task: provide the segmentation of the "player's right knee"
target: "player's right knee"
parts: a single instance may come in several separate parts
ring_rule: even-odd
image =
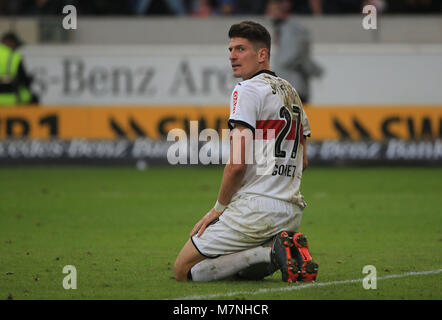
[[[178,257],[174,265],[174,272],[175,280],[178,281],[187,281],[187,275],[190,269],[185,266],[180,260],[179,257]]]
[[[176,281],[185,281],[189,279],[188,276],[191,268],[196,264],[205,259],[200,253],[199,253],[190,240],[185,244],[185,245],[181,251],[176,259],[174,266],[174,273]]]

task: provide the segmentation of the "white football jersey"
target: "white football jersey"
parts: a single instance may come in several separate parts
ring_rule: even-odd
[[[264,69],[251,78],[237,84],[232,93],[230,104],[229,128],[233,129],[236,124],[241,124],[246,126],[254,132],[254,139],[260,139],[267,140],[272,138],[271,132],[274,132],[273,144],[271,152],[275,160],[267,174],[258,174],[258,165],[256,161],[252,164],[248,164],[246,173],[241,186],[234,197],[243,194],[253,194],[265,196],[294,203],[303,208],[305,203],[300,192],[300,188],[303,166],[303,147],[301,143],[306,136],[310,137],[310,128],[307,116],[303,110],[301,101],[295,89],[285,80],[276,76],[273,72]]]

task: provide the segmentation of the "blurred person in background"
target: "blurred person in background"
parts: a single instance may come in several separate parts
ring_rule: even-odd
[[[235,0],[234,3],[234,13],[240,15],[262,15],[266,12],[265,11],[267,0]]]
[[[325,1],[321,0],[322,4],[322,9],[324,14],[354,14],[361,13],[364,2],[369,2],[365,0],[329,0]]]
[[[187,0],[129,0],[127,3],[130,13],[137,15],[167,15],[184,16],[188,14],[187,5]]]
[[[234,14],[235,6],[235,0],[219,0],[218,2],[217,11],[219,15],[229,16]]]
[[[194,17],[208,17],[214,14],[215,12],[214,6],[210,0],[192,0],[190,6],[190,15]]]
[[[296,22],[294,18],[290,18],[291,10],[291,2],[288,0],[269,0],[266,12],[267,16],[272,20],[274,28],[274,39],[275,44],[278,49],[274,57],[274,70],[280,77],[286,80],[294,86],[300,96],[303,103],[309,103],[311,98],[310,87],[310,81],[312,77],[319,77],[323,75],[323,70],[311,57],[311,41],[309,31],[304,27]]]
[[[442,1],[438,0],[384,0],[386,7],[387,13],[402,14],[415,14],[442,13]]]
[[[291,5],[293,14],[310,14],[316,16],[331,14],[354,14],[361,13],[363,5],[372,5],[376,6],[378,10],[384,8],[384,0],[290,0]]]
[[[59,15],[62,11],[63,5],[62,1],[52,0],[18,0],[16,1],[11,1],[10,6],[12,13],[23,15],[28,15],[32,16],[37,15]]]
[[[32,77],[29,76],[25,69],[22,56],[18,49],[22,44],[22,42],[14,32],[8,32],[3,35],[1,39],[0,50],[0,105],[3,106],[23,104],[33,104],[38,103],[38,99],[36,95],[32,93],[31,89]]]
[[[299,14],[303,14],[322,15],[323,13],[323,0],[292,0],[291,3],[291,7],[294,13]]]

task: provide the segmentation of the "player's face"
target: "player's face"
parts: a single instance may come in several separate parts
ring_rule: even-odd
[[[256,50],[251,42],[247,39],[239,37],[235,37],[230,39],[229,49],[230,53],[230,60],[233,72],[234,77],[240,77],[244,80],[249,79],[261,69],[259,50]]]

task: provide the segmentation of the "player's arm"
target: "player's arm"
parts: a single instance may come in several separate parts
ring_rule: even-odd
[[[226,206],[229,204],[233,196],[237,191],[239,189],[247,168],[246,160],[246,144],[251,142],[246,139],[254,137],[250,130],[250,129],[240,124],[237,124],[233,130],[232,135],[234,136],[231,146],[229,162],[226,164],[218,196],[218,201],[221,205]],[[246,129],[250,134],[248,137],[242,134]],[[235,134],[240,138],[235,139]],[[236,159],[235,155],[239,155]]]
[[[226,165],[224,171],[216,205],[195,225],[189,236],[193,236],[199,232],[198,236],[202,235],[208,225],[213,221],[219,218],[223,211],[225,206],[229,204],[234,194],[240,187],[247,168],[246,159],[246,144],[251,142],[246,141],[247,137],[251,137],[253,135],[242,134],[243,130],[247,130],[251,133],[250,129],[240,124],[236,124],[232,132],[233,137],[230,149],[230,156],[229,161]],[[236,134],[239,139],[234,139]]]
[[[307,145],[307,138],[310,138],[311,136],[310,130],[310,126],[307,115],[304,110],[303,108],[302,110],[303,116],[302,120],[301,131],[301,141],[303,148],[303,172],[308,166]]]

